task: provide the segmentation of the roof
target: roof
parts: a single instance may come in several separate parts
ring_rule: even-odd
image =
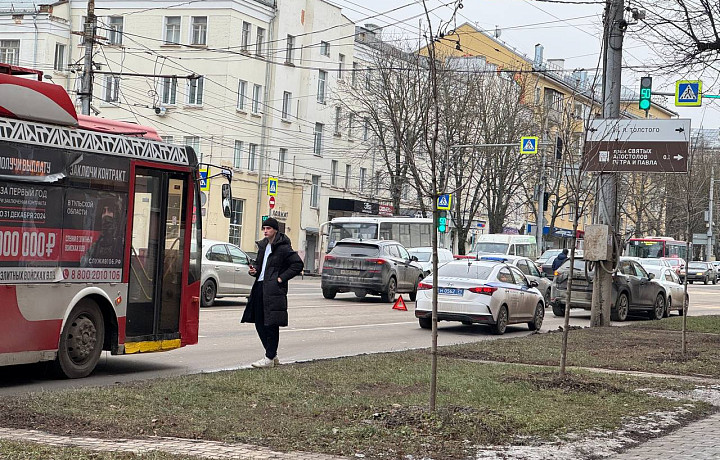
[[[359,244],[376,245],[399,244],[397,241],[393,240],[364,239],[355,238],[346,238],[336,242],[336,246],[340,244]]]

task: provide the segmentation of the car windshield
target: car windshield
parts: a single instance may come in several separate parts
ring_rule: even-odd
[[[585,261],[582,259],[576,258],[574,261],[574,266],[575,270],[585,270]],[[570,258],[568,256],[568,260],[564,261],[561,267],[567,270],[569,266],[570,262]]]
[[[555,257],[560,254],[563,250],[547,250],[540,256],[538,260],[543,262]]]
[[[332,255],[350,257],[375,257],[379,255],[379,248],[375,246],[363,244],[346,244],[340,243],[335,246],[331,252]]]
[[[662,265],[662,263],[660,259],[644,259],[640,261],[642,265],[651,265],[658,266]]]
[[[438,269],[438,276],[443,277],[471,278],[474,279],[487,279],[492,270],[492,266],[489,266],[477,264],[469,264],[461,263],[457,264],[451,263],[443,266]]]
[[[421,262],[429,262],[431,259],[432,253],[428,252],[421,252],[409,251],[410,255],[413,256],[417,257],[418,261]]]
[[[680,265],[680,260],[678,259],[665,259],[669,264],[673,266],[677,266]]]
[[[505,243],[479,242],[481,243],[477,243],[473,249],[473,252],[480,254],[506,254],[508,250],[509,244]]]
[[[707,269],[707,265],[704,263],[700,263],[694,262],[696,263],[690,263],[688,267],[690,269],[705,270]]]

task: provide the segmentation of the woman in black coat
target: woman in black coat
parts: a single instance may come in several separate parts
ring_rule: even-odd
[[[298,254],[292,249],[290,239],[284,234],[279,232],[279,225],[276,219],[268,218],[263,223],[264,239],[256,243],[258,247],[258,253],[255,265],[251,265],[249,274],[257,278],[253,285],[249,299],[241,321],[254,323],[259,337],[265,349],[265,356],[251,365],[255,367],[263,368],[272,367],[279,364],[277,353],[279,341],[279,327],[288,325],[287,301],[288,281],[302,272],[304,265]]]

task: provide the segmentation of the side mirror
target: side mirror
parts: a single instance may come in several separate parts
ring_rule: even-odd
[[[540,277],[543,278],[547,278],[547,273],[543,272],[545,271],[540,271]]]
[[[231,210],[232,194],[230,184],[222,184],[222,203],[223,213],[224,217],[229,218],[231,217]]]
[[[653,273],[649,273],[648,275],[648,279],[651,280],[655,278],[655,274]]]
[[[418,258],[415,256],[411,256],[410,259],[412,261],[418,261]]]
[[[529,282],[531,287],[538,287],[539,285],[537,281],[533,280],[532,280]]]

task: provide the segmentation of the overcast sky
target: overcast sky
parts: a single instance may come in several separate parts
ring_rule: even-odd
[[[561,4],[529,0],[463,0],[464,7],[457,16],[457,25],[467,22],[492,33],[497,29],[501,40],[511,47],[533,59],[535,46],[538,42],[544,46],[544,59],[564,59],[566,70],[587,69],[592,73],[598,64],[602,26],[603,5],[583,5]],[[384,36],[396,39],[401,35],[418,39],[419,18],[424,18],[419,0],[329,0],[341,7],[346,16],[361,24],[370,23],[385,26]],[[720,128],[720,102],[710,102],[706,98],[701,108],[684,108],[674,107],[674,100],[669,97],[666,106],[679,113],[681,118],[692,118],[692,127]],[[675,74],[666,76],[653,75],[653,91],[674,91],[674,81],[684,79],[702,79],[704,92],[720,95],[720,85],[714,84],[716,75],[695,75]],[[633,36],[633,26],[629,26],[624,43],[623,56],[624,66],[641,66],[653,58],[647,47]],[[447,21],[452,15],[451,8],[442,6],[451,0],[427,0],[432,11],[431,18],[437,24],[440,20]],[[638,91],[640,76],[646,73],[640,70],[623,69],[623,84]]]

